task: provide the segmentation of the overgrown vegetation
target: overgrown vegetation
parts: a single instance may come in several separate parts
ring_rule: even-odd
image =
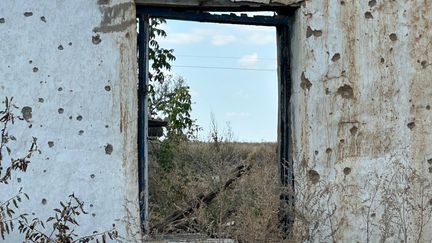
[[[162,144],[154,142],[150,145],[150,160],[149,164],[150,186],[150,215],[152,232],[156,237],[160,234],[179,234],[188,233],[203,234],[208,237],[237,239],[241,242],[278,242],[282,240],[278,227],[278,214],[280,189],[277,176],[276,144],[270,143],[234,143],[228,135],[225,139],[220,137],[220,133],[214,130],[212,138],[208,142],[192,141],[184,141],[171,148],[173,154],[170,158],[170,169],[166,168],[167,158],[161,156],[165,151]],[[171,220],[173,213],[192,211],[187,213],[187,217],[181,217],[177,220]]]

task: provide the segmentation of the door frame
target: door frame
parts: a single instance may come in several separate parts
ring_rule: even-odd
[[[259,7],[255,8],[241,7],[206,7],[205,10],[201,9],[167,6],[152,6],[138,5],[137,10],[137,17],[139,22],[138,49],[139,76],[138,95],[139,108],[138,112],[138,150],[139,192],[141,227],[143,234],[149,234],[149,223],[148,202],[149,198],[148,185],[148,101],[147,93],[149,74],[149,61],[148,57],[149,49],[149,24],[150,18],[162,18],[180,20],[216,23],[223,24],[231,24],[265,26],[276,26],[277,40],[278,80],[278,147],[279,173],[281,186],[279,218],[280,222],[280,228],[284,237],[289,238],[294,220],[293,210],[295,198],[294,193],[294,181],[293,160],[291,154],[291,117],[290,105],[292,85],[291,74],[291,33],[295,9],[291,7]],[[274,11],[278,14],[274,16],[259,16],[249,17],[244,15],[216,14],[210,12],[221,12],[260,11]]]

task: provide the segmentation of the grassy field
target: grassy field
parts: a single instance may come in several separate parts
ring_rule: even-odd
[[[278,182],[278,178],[276,154],[276,143],[240,143],[215,140],[208,142],[191,141],[187,142],[151,142],[150,149],[149,176],[150,196],[150,223],[154,234],[178,234],[197,233],[207,235],[208,237],[236,239],[240,242],[280,242],[279,231],[277,227],[280,188]],[[187,208],[187,217],[176,218],[172,216],[183,215]]]

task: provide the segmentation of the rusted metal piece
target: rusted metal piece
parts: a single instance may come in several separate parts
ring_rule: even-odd
[[[168,124],[168,122],[163,120],[157,119],[153,119],[149,118],[148,123],[148,134],[149,138],[153,138],[162,137],[163,135],[163,127],[166,127]]]

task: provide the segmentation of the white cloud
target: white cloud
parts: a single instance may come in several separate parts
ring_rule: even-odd
[[[205,38],[201,35],[198,35],[194,33],[190,32],[191,33],[170,33],[168,37],[164,39],[162,39],[158,40],[162,43],[171,44],[176,44],[183,45],[194,44],[202,42],[204,39]]]
[[[241,118],[246,118],[251,116],[251,114],[250,113],[242,112],[228,112],[225,114],[227,117],[234,118],[232,117]]]
[[[255,66],[257,64],[258,60],[258,54],[256,53],[252,53],[254,54],[245,55],[241,57],[238,61],[239,64],[243,66],[249,66],[247,67]]]
[[[250,35],[249,34],[248,41],[249,44],[258,45],[275,44],[276,44],[276,41],[275,36],[268,33],[254,33]]]
[[[213,35],[212,38],[211,42],[212,44],[217,46],[221,46],[234,43],[238,40],[237,39],[235,36],[231,35]]]
[[[250,94],[243,90],[240,90],[236,92],[233,95],[233,97],[237,98],[246,99],[250,97]]]

